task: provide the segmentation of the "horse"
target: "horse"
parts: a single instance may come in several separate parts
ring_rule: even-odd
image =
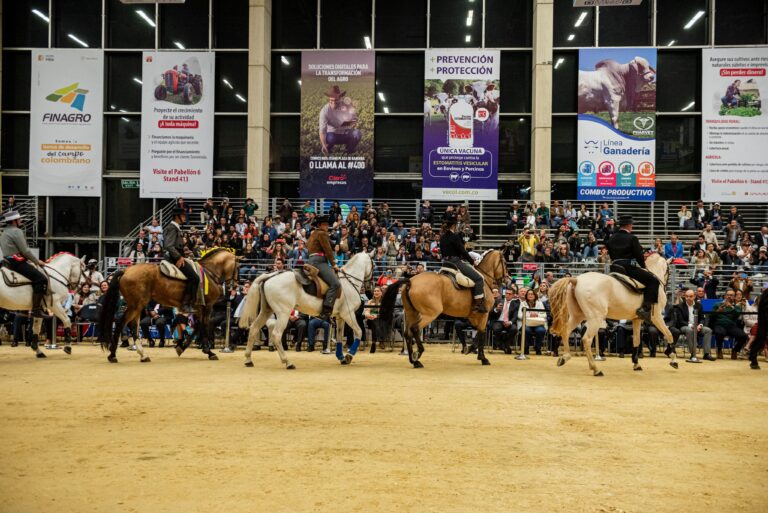
[[[631,292],[615,278],[598,272],[587,272],[575,278],[561,278],[550,288],[549,297],[553,321],[551,331],[564,341],[564,353],[558,358],[558,366],[564,365],[571,357],[568,336],[581,322],[586,320],[586,330],[582,338],[582,342],[590,368],[595,376],[603,376],[603,372],[597,369],[591,350],[592,341],[600,328],[606,326],[606,319],[626,319],[632,321],[633,335],[633,351],[632,355],[633,369],[637,372],[643,370],[638,361],[640,350],[640,329],[643,321],[634,313],[642,304],[642,295]],[[659,279],[659,300],[650,313],[652,322],[668,342],[666,354],[672,358],[670,365],[677,370],[676,356],[673,346],[674,339],[662,316],[667,301],[665,290],[669,276],[669,269],[666,260],[655,252],[646,258],[646,268]]]
[[[305,314],[316,316],[320,314],[322,307],[322,300],[305,292],[302,286],[296,279],[292,271],[277,271],[260,276],[253,282],[245,301],[239,323],[239,328],[250,330],[245,353],[245,367],[254,367],[251,357],[253,346],[262,328],[274,312],[276,318],[271,327],[270,337],[278,352],[281,361],[288,370],[296,369],[295,365],[289,361],[280,341],[288,322],[291,311],[295,308]],[[361,303],[360,293],[366,282],[371,281],[373,270],[373,261],[366,252],[356,253],[340,270],[341,297],[335,302],[332,315],[337,322],[337,340],[335,346],[335,353],[338,360],[345,365],[351,363],[359,347],[362,330],[358,324],[355,315]],[[352,328],[354,340],[347,354],[344,354],[340,338],[344,331],[345,322]]]
[[[84,258],[80,259],[68,252],[61,252],[52,256],[42,264],[40,269],[48,278],[49,284],[47,293],[43,302],[43,306],[51,310],[64,326],[65,332],[65,353],[71,354],[70,334],[71,321],[63,307],[69,295],[69,291],[77,288],[85,268]],[[21,284],[11,286],[7,285],[5,279],[0,280],[0,308],[12,311],[29,311],[32,307],[32,288],[30,283],[18,273],[12,273],[12,278],[18,279]],[[37,358],[45,358],[46,354],[39,348],[38,335],[43,319],[38,317],[33,320],[31,347],[36,353]]]
[[[116,353],[119,336],[125,326],[135,322],[137,331],[139,319],[142,310],[151,299],[163,305],[173,307],[181,307],[184,294],[185,281],[166,277],[160,271],[160,266],[150,263],[142,263],[114,273],[104,299],[100,323],[103,331],[102,348],[109,348],[108,362],[117,363]],[[204,294],[205,305],[197,307],[197,324],[200,328],[200,342],[203,351],[211,361],[219,359],[211,349],[209,320],[211,309],[223,292],[224,283],[236,284],[238,279],[238,258],[228,248],[216,247],[205,253],[198,261],[207,279],[213,282],[208,285],[201,283],[200,287],[205,287]],[[111,327],[115,319],[118,301],[122,294],[127,306],[124,315],[117,323],[113,333]],[[137,344],[137,350],[141,362],[151,362],[150,357],[145,355],[140,339]],[[181,343],[175,348],[179,357],[189,345]]]
[[[391,324],[393,317],[395,300],[399,289],[404,286],[401,296],[405,315],[403,331],[410,361],[414,368],[422,368],[423,364],[418,360],[424,351],[421,335],[422,330],[441,314],[457,317],[466,317],[470,323],[477,331],[477,359],[484,365],[491,365],[484,353],[485,335],[489,313],[472,312],[472,296],[471,289],[456,290],[449,277],[439,273],[425,272],[414,276],[403,278],[390,285],[383,297],[379,315],[382,322]],[[501,283],[507,278],[506,262],[502,250],[491,250],[486,252],[476,267],[484,278],[485,304],[490,313],[493,301],[491,290],[494,285]],[[415,340],[418,350],[414,352],[413,345]]]

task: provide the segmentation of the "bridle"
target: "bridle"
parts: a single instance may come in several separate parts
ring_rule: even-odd
[[[347,273],[344,268],[339,268],[339,274],[355,287],[358,291],[362,288],[368,283],[372,281],[373,277],[373,272],[368,273],[361,279]],[[370,256],[368,256],[368,257],[370,261]]]
[[[477,266],[477,270],[486,278],[490,281],[492,280],[495,285],[504,285],[504,279],[507,275],[506,266],[503,255],[499,252],[499,257],[497,262],[493,267],[492,271],[494,275],[499,271],[500,278],[496,278],[481,269]],[[483,259],[491,254],[489,251],[483,258]],[[488,286],[493,286],[490,282]],[[499,251],[497,250],[491,250],[494,251]]]

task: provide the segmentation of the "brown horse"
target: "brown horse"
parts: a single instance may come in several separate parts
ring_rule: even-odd
[[[471,307],[473,302],[471,289],[456,290],[449,277],[433,272],[425,272],[412,277],[402,279],[389,286],[382,300],[379,316],[382,322],[392,322],[394,306],[398,291],[403,284],[402,301],[405,315],[403,331],[408,349],[410,363],[416,368],[424,367],[419,360],[425,349],[421,339],[422,330],[441,314],[467,319],[477,331],[477,358],[484,365],[491,365],[484,354],[485,333],[489,314],[473,312]],[[497,284],[504,283],[507,277],[507,269],[502,250],[492,250],[485,253],[481,261],[475,268],[482,274],[484,281],[485,301],[489,313],[493,304],[492,287]],[[412,346],[414,339],[417,345],[417,352]]]
[[[161,274],[158,265],[147,263],[132,266],[123,271],[119,271],[112,275],[110,286],[105,296],[100,323],[103,331],[102,346],[110,349],[108,360],[113,363],[117,362],[116,354],[118,338],[124,327],[138,322],[142,309],[152,300],[169,307],[181,307],[184,293],[185,282],[181,280],[171,279]],[[211,351],[209,320],[211,309],[223,292],[222,286],[225,282],[236,283],[238,278],[238,258],[226,248],[213,248],[198,260],[209,280],[204,306],[198,306],[196,313],[197,327],[203,352],[213,361],[219,358]],[[117,321],[113,332],[111,328],[114,321],[120,294],[124,299],[127,307],[122,318]],[[150,358],[144,354],[140,340],[136,347],[142,362],[149,362]],[[187,345],[181,345],[176,347],[179,357]]]

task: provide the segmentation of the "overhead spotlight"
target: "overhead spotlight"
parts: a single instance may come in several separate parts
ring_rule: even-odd
[[[135,11],[138,16],[139,16],[149,25],[154,28],[156,27],[154,20],[149,17],[143,10],[139,9]]]
[[[466,35],[465,38],[465,42],[467,43],[471,42],[471,35]]]
[[[50,21],[49,17],[37,9],[32,9],[31,12],[48,23],[50,22]]]
[[[378,96],[379,98],[382,102],[386,102],[386,100],[384,94],[382,92],[378,92]]]
[[[687,111],[694,107],[695,105],[695,101],[691,101],[688,105],[681,109],[681,111]]]
[[[231,89],[233,89],[233,87],[231,83],[225,78],[224,79],[223,77],[222,82],[226,85]]]
[[[133,77],[133,81],[139,84],[139,85],[143,85],[143,83],[139,78],[135,77]]]
[[[239,94],[235,94],[236,98],[238,98],[241,102],[246,103],[246,99],[241,95]]]
[[[372,47],[372,45],[371,40],[369,36],[364,36],[364,41],[366,49],[371,49]]]
[[[286,56],[281,56],[281,62],[285,65],[290,65],[290,61],[288,60]]]
[[[565,62],[565,58],[561,57],[560,58],[559,57],[554,65],[554,69],[556,69],[562,64]]]
[[[179,49],[184,50],[185,48],[183,44],[177,41],[174,41],[173,44]]]
[[[389,108],[388,107],[384,107],[383,109],[384,113],[389,114],[390,112]]]
[[[573,41],[575,38],[575,34],[570,34],[567,39],[569,41]]]
[[[68,37],[77,43],[84,47],[88,48],[89,46],[88,44],[72,34],[68,34]]]
[[[581,25],[584,21],[588,13],[588,11],[583,11],[575,23],[574,27],[580,27]]]
[[[676,40],[672,40],[665,46],[669,47],[673,46],[676,42]]]
[[[700,10],[692,17],[684,27],[686,30],[691,28],[705,13],[705,11],[701,10]]]

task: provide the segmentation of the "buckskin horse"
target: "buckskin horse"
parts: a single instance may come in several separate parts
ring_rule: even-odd
[[[181,307],[185,285],[184,280],[167,276],[161,272],[161,266],[143,262],[113,274],[109,288],[105,296],[100,322],[103,332],[102,347],[108,347],[110,351],[108,361],[116,363],[117,342],[124,327],[133,323],[138,323],[142,309],[151,300],[170,307]],[[205,304],[197,307],[196,316],[197,323],[195,330],[199,335],[202,350],[211,361],[219,359],[212,351],[209,321],[212,306],[222,294],[224,283],[236,284],[238,279],[238,258],[228,248],[216,247],[203,254],[197,263],[202,267],[204,279],[200,286],[203,290]],[[123,317],[117,321],[113,332],[111,328],[115,316],[120,295],[125,299],[126,307]],[[145,355],[140,339],[137,343],[137,350],[141,362],[150,362],[150,357]],[[188,344],[176,346],[179,357]]]

